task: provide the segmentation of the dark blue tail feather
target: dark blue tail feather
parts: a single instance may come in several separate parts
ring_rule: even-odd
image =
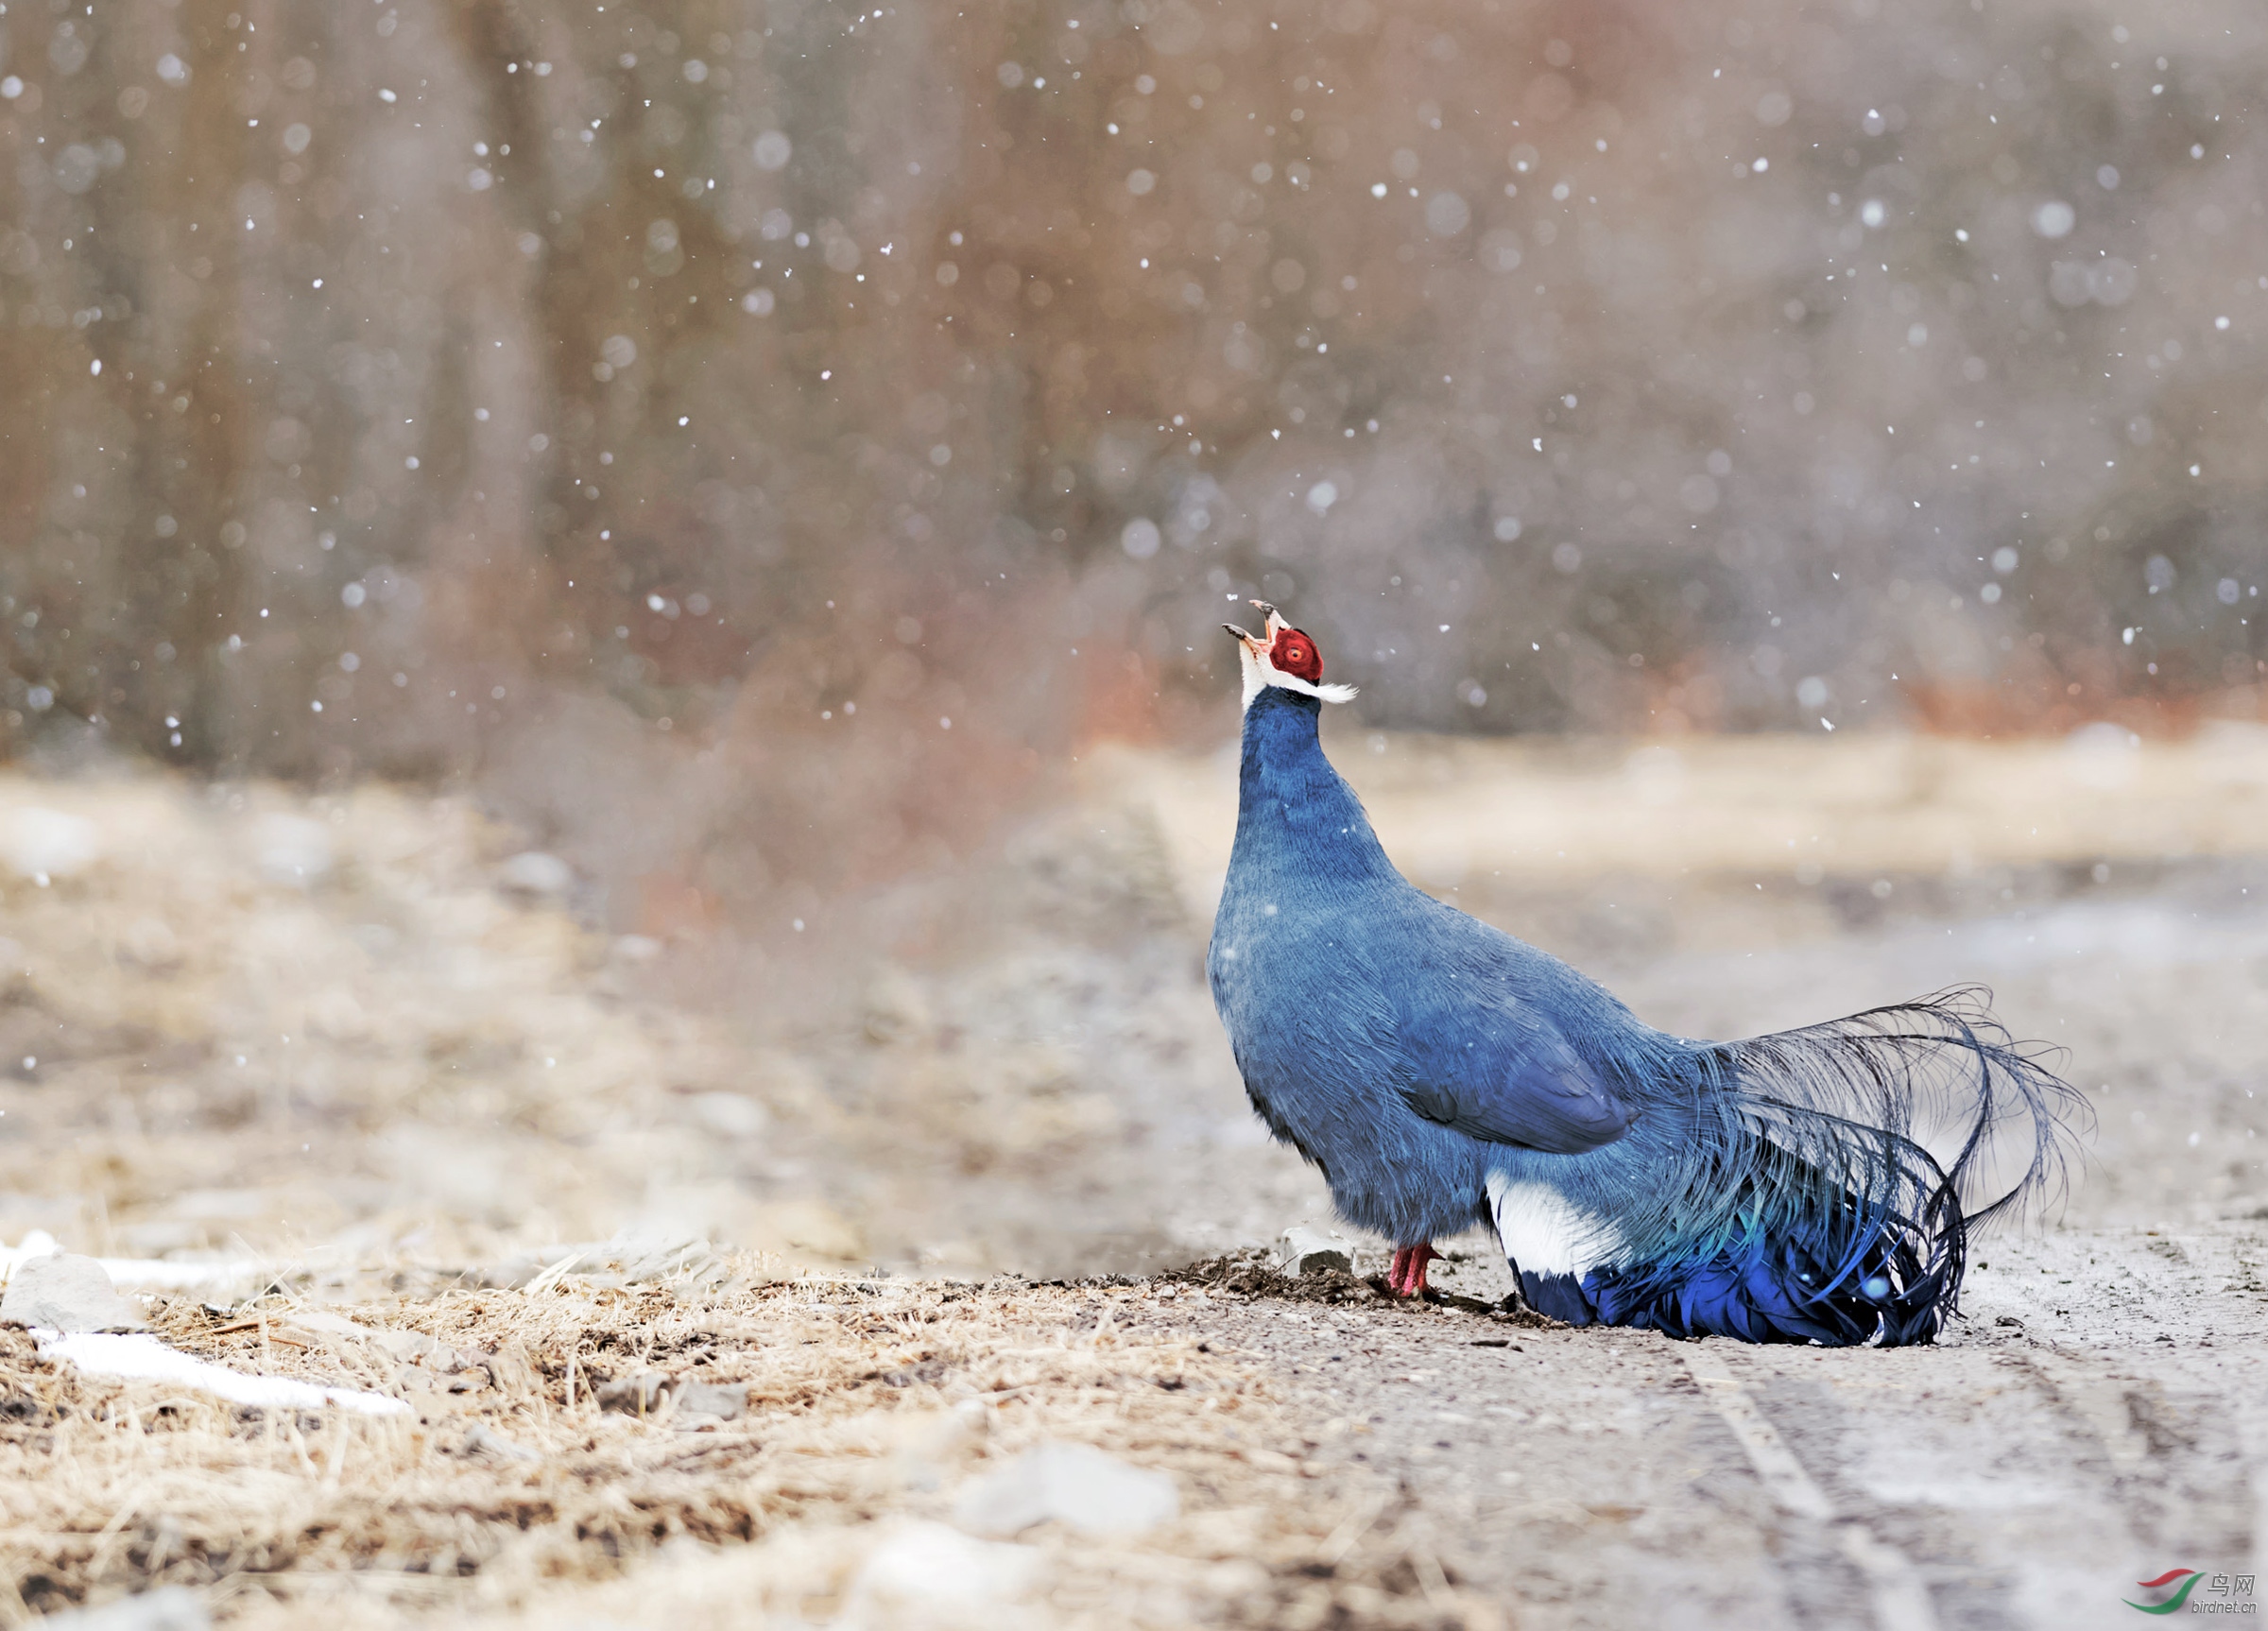
[[[2045,1049],[2014,1043],[1986,1007],[1989,994],[1970,987],[1815,1027],[1732,1043],[1693,1045],[1670,1104],[1659,1082],[1631,1084],[1667,1117],[1691,1116],[1666,1143],[1668,1180],[1615,1208],[1624,1242],[1612,1262],[1580,1276],[1521,1274],[1523,1296],[1539,1311],[1576,1324],[1600,1323],[1760,1342],[1900,1345],[1931,1342],[1956,1308],[1972,1228],[2015,1211],[2057,1185],[2076,1130],[2088,1116],[2083,1100],[2047,1068]]]
[[[1820,1259],[1792,1245],[1720,1256],[1668,1276],[1654,1269],[1595,1271],[1585,1276],[1520,1274],[1522,1296],[1534,1309],[1574,1325],[1602,1324],[1659,1331],[1678,1340],[1717,1334],[1753,1343],[1899,1346],[1931,1341],[1940,1326],[1942,1288],[1927,1276],[1910,1247],[1882,1236],[1875,1252],[1850,1272],[1833,1278]]]

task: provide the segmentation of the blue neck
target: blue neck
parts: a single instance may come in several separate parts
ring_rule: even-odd
[[[1322,753],[1318,732],[1321,704],[1316,698],[1269,685],[1246,708],[1243,727],[1239,816],[1231,865],[1232,875],[1242,867],[1289,867],[1319,884],[1400,878],[1383,852],[1356,797]]]

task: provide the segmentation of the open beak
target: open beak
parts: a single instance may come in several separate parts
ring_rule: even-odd
[[[1263,613],[1266,619],[1264,635],[1256,636],[1233,624],[1223,624],[1224,629],[1238,639],[1257,656],[1265,656],[1272,647],[1277,635],[1290,626],[1274,606],[1255,598],[1248,603]]]

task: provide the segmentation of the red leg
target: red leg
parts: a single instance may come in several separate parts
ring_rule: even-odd
[[[1427,1264],[1438,1255],[1428,1242],[1416,1245],[1396,1247],[1387,1276],[1389,1288],[1395,1295],[1402,1296],[1421,1296],[1427,1289]]]

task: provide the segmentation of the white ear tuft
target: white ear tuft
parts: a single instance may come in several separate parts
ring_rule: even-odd
[[[1248,647],[1240,647],[1243,686],[1243,706],[1246,708],[1263,689],[1273,686],[1314,696],[1324,702],[1343,704],[1351,701],[1358,693],[1355,687],[1340,683],[1315,684],[1275,668],[1265,656],[1254,652]]]
[[[1351,700],[1357,693],[1354,687],[1338,683],[1317,684],[1276,669],[1268,663],[1262,676],[1263,683],[1314,697],[1327,703],[1344,703]]]

